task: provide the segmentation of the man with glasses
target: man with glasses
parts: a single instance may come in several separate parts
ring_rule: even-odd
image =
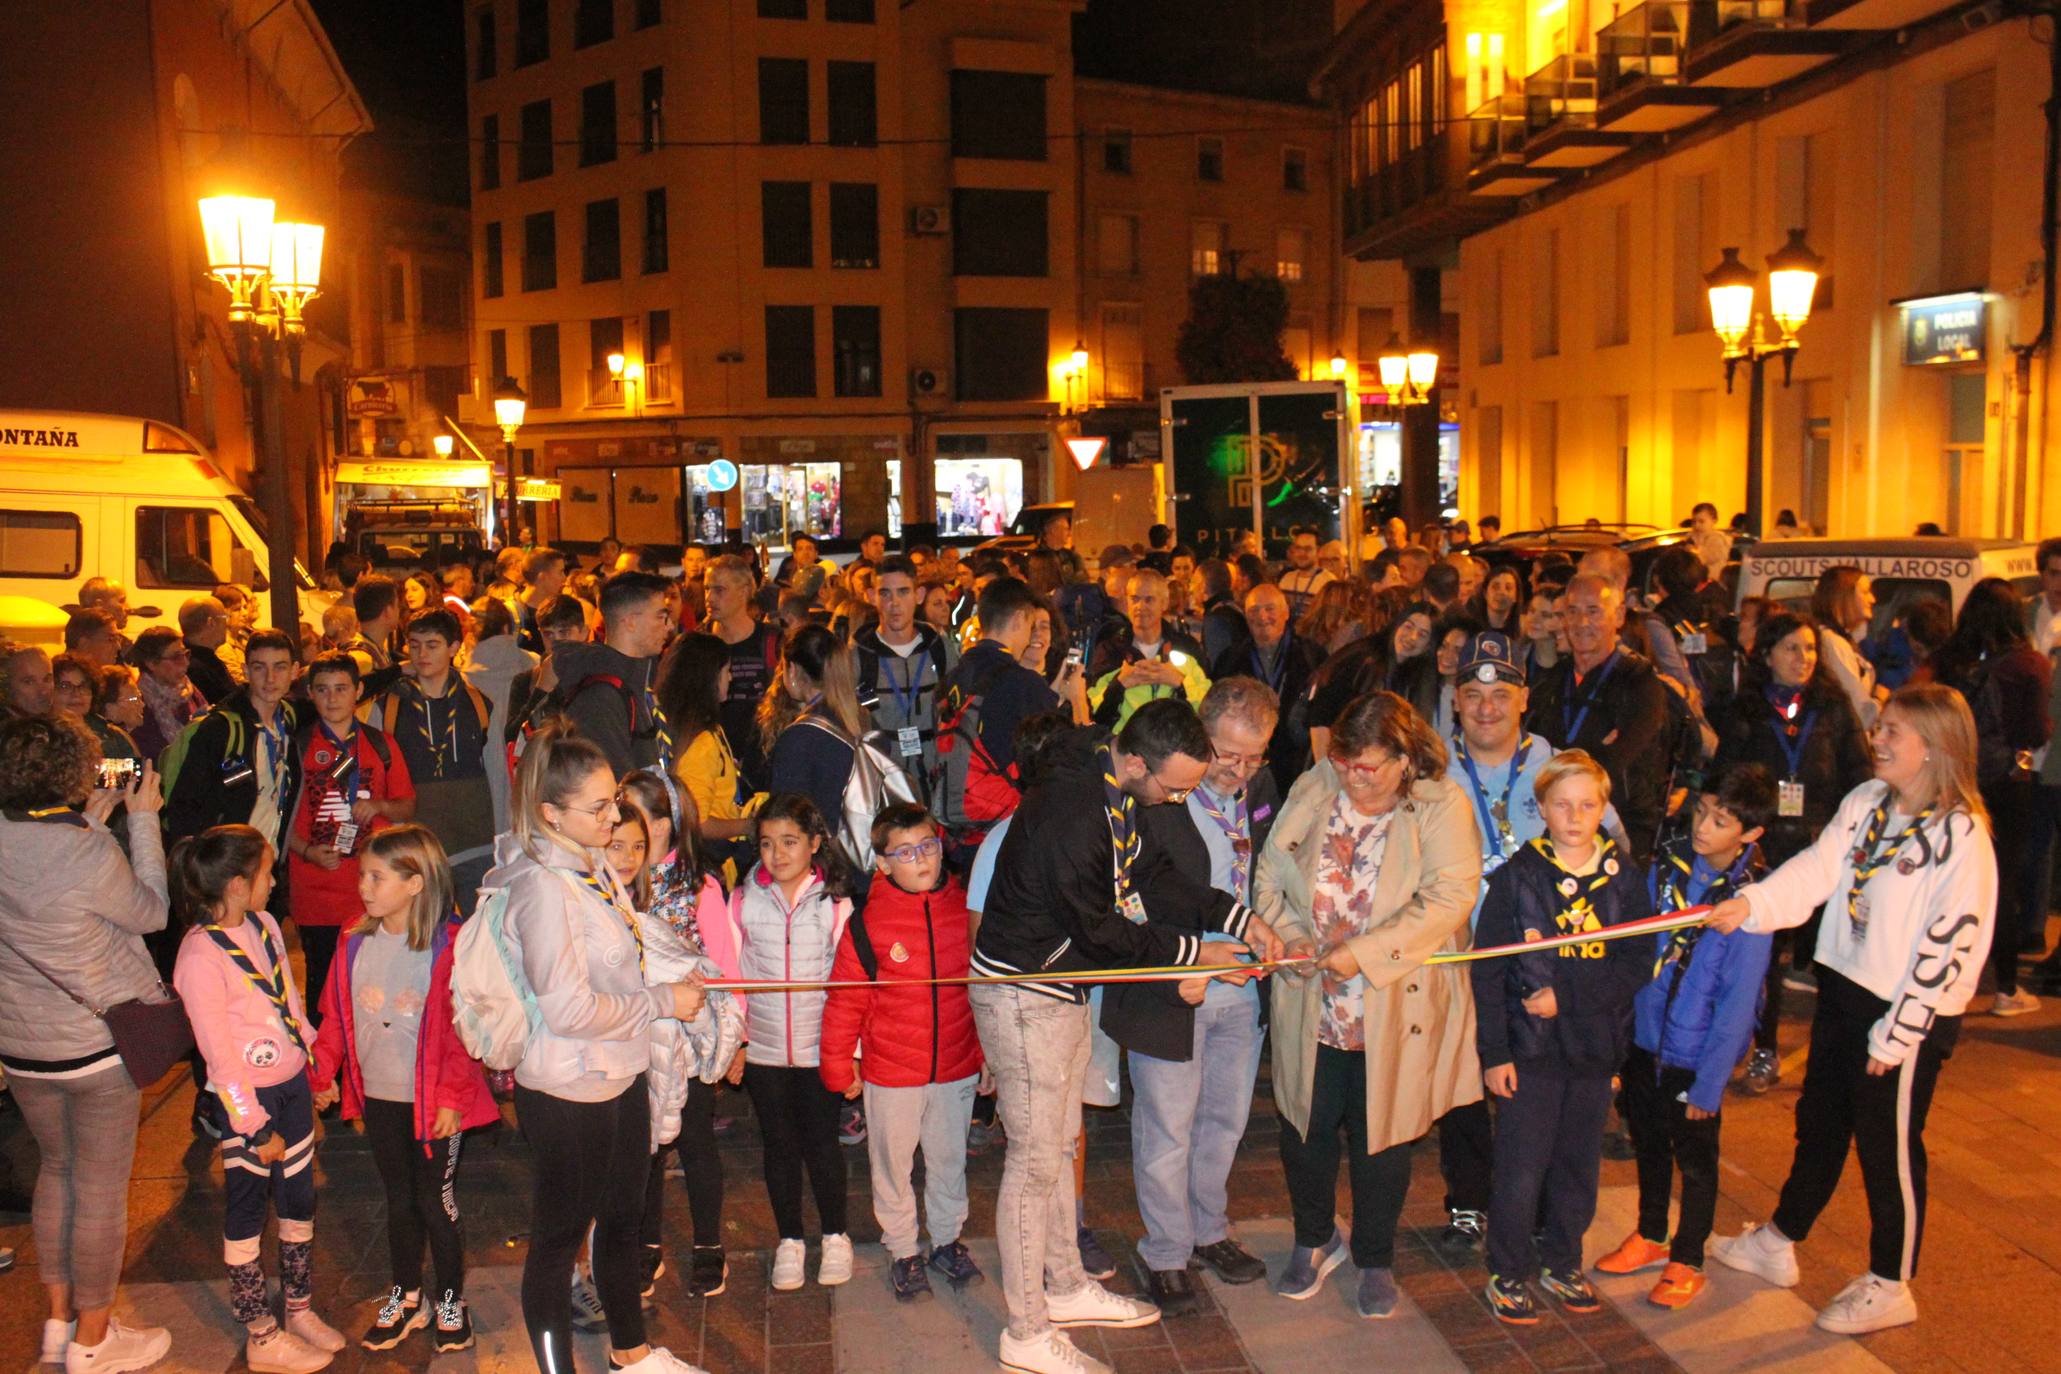
[[[1114,741],[1086,728],[1053,742],[1041,758],[1041,782],[1025,798],[1001,847],[971,961],[975,974],[1037,975],[1036,982],[980,985],[970,995],[1010,1141],[996,1214],[1008,1323],[1001,1337],[1000,1362],[1025,1374],[1106,1374],[1106,1366],[1072,1346],[1063,1326],[1136,1327],[1159,1320],[1159,1308],[1108,1291],[1085,1276],[1077,1242],[1070,1152],[1081,1128],[1081,1080],[1091,1051],[1087,988],[1067,975],[1102,968],[1241,965],[1246,941],[1264,958],[1277,957],[1281,942],[1242,902],[1214,903],[1198,881],[1191,896],[1168,903],[1184,926],[1149,920],[1141,882],[1142,810],[1185,801],[1203,783],[1213,751],[1209,735],[1187,702],[1161,698],[1139,707]],[[1233,937],[1229,942],[1204,943],[1211,930]]]
[[[1264,1280],[1266,1267],[1231,1235],[1227,1215],[1227,1179],[1248,1119],[1262,1044],[1258,985],[1197,979],[1179,984],[1112,985],[1104,993],[1101,1028],[1127,1050],[1135,1097],[1131,1115],[1134,1177],[1145,1235],[1138,1248],[1146,1265],[1150,1296],[1166,1314],[1182,1315],[1198,1306],[1189,1266],[1204,1265],[1227,1284]],[[1281,704],[1273,689],[1252,676],[1227,676],[1212,684],[1198,711],[1213,752],[1206,774],[1182,805],[1148,806],[1140,812],[1143,846],[1139,862],[1148,917],[1183,926],[1194,919],[1195,877],[1208,873],[1210,908],[1227,911],[1250,901],[1252,874],[1280,800],[1267,760]],[[1232,938],[1210,933],[1205,944]]]

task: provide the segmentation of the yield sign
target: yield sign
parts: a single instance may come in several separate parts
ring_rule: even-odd
[[[1108,442],[1107,437],[1081,437],[1066,439],[1066,443],[1079,469],[1084,472],[1095,464],[1107,448]]]

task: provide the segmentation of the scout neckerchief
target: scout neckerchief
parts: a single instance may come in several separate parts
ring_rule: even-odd
[[[1105,811],[1111,834],[1113,847],[1113,882],[1117,906],[1133,923],[1143,923],[1143,910],[1131,889],[1131,873],[1141,849],[1141,838],[1137,823],[1135,799],[1121,786],[1118,778],[1112,748],[1105,747],[1100,751],[1105,787]]]
[[[1492,847],[1491,857],[1499,860],[1505,857],[1504,848],[1507,843],[1515,848],[1516,840],[1511,820],[1510,805],[1515,785],[1522,772],[1536,737],[1527,734],[1522,736],[1516,751],[1509,763],[1509,771],[1501,797],[1492,804],[1463,738],[1456,735],[1456,749],[1466,774],[1483,827],[1484,835]]]
[[[1862,890],[1876,873],[1889,865],[1906,840],[1914,836],[1935,812],[1930,805],[1912,818],[1905,827],[1878,851],[1878,845],[1888,828],[1892,793],[1886,793],[1871,813],[1862,840],[1850,856],[1854,872],[1847,896],[1847,912],[1852,930],[1857,938],[1865,939],[1869,917],[1869,903]]]
[[[252,915],[246,915],[245,921],[255,926],[270,968],[268,973],[261,973],[251,956],[239,946],[225,929],[212,921],[202,928],[231,962],[237,966],[251,985],[271,1002],[291,1041],[306,1055],[307,1047],[298,1019],[292,1013],[282,961],[273,945],[269,930]]]
[[[1687,856],[1673,848],[1666,848],[1656,859],[1657,906],[1665,910],[1681,910],[1693,904],[1689,889],[1697,862],[1692,850]],[[1654,977],[1658,977],[1670,963],[1676,964],[1676,982],[1687,970],[1696,944],[1706,927],[1698,923],[1675,930],[1654,966]],[[1719,889],[1729,887],[1734,873],[1751,851],[1749,846],[1733,870],[1715,874],[1700,897],[1708,901]]]
[[[1221,830],[1232,848],[1235,894],[1242,902],[1248,894],[1248,878],[1252,849],[1248,803],[1242,790],[1232,798],[1227,808],[1219,808],[1212,800],[1208,788],[1200,786],[1190,795],[1206,814]]]
[[[645,949],[640,930],[632,913],[627,908],[612,877],[605,867],[600,875],[592,869],[581,870],[577,876],[580,884],[595,894],[621,918],[630,931],[637,948],[640,973],[645,970]]]
[[[1560,738],[1565,748],[1577,748],[1579,736],[1598,694],[1606,684],[1621,656],[1619,649],[1614,649],[1593,672],[1585,688],[1570,660],[1569,693],[1560,704],[1564,730]],[[1581,703],[1579,714],[1574,711],[1575,699],[1579,693]]]
[[[271,788],[275,801],[279,798],[282,780],[288,763],[288,750],[284,706],[275,706],[272,722],[268,723],[262,720],[258,722],[260,736],[263,742],[265,755],[265,773],[271,783]]]
[[[346,810],[355,799],[360,766],[358,751],[358,728],[354,717],[349,735],[339,738],[325,721],[318,719],[317,726],[323,736],[337,751],[337,760],[328,775],[335,788],[345,800]]]
[[[1555,920],[1558,934],[1575,934],[1601,929],[1601,922],[1595,911],[1594,899],[1620,870],[1613,841],[1606,836],[1598,835],[1595,870],[1585,878],[1574,874],[1558,857],[1549,835],[1540,835],[1529,843],[1562,874],[1555,885],[1556,905]],[[1562,957],[1605,958],[1605,945],[1597,942],[1562,948]]]
[[[670,772],[673,764],[674,743],[668,718],[660,705],[656,693],[647,681],[643,691],[645,705],[652,721],[660,755],[660,764],[664,771]]]
[[[457,697],[461,686],[454,671],[447,680],[445,694],[435,698],[418,687],[417,694],[422,711],[424,736],[431,751],[431,780],[443,778],[448,764],[456,760],[458,752],[458,724]],[[440,735],[436,727],[436,717],[431,705],[439,701],[445,708],[445,728]]]

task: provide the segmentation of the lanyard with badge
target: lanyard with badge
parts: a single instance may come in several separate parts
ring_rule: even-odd
[[[1783,751],[1788,770],[1786,777],[1778,782],[1778,817],[1799,818],[1804,815],[1805,785],[1799,775],[1807,746],[1818,719],[1818,712],[1814,710],[1804,714],[1800,724],[1797,719],[1801,699],[1791,701],[1780,713],[1782,722],[1776,732],[1776,739]]]
[[[1285,632],[1281,640],[1277,642],[1273,669],[1269,671],[1264,667],[1258,645],[1254,645],[1251,652],[1251,661],[1255,677],[1260,678],[1279,695],[1287,673],[1292,632]]]
[[[923,752],[920,726],[915,725],[923,691],[923,664],[930,659],[920,648],[906,657],[892,652],[882,654],[878,661],[881,675],[887,682],[901,720],[907,722],[896,729],[898,755],[903,758],[919,758]],[[907,692],[895,676],[892,665],[898,659],[908,671]]]
[[[1500,863],[1505,857],[1505,844],[1515,847],[1516,839],[1511,821],[1510,804],[1516,783],[1522,773],[1530,750],[1537,737],[1526,735],[1511,761],[1502,796],[1491,804],[1474,762],[1462,738],[1456,746],[1468,779],[1477,809],[1483,820],[1484,835],[1492,847],[1490,857]]]
[[[1131,886],[1131,872],[1141,849],[1141,837],[1138,830],[1135,799],[1123,789],[1117,778],[1112,752],[1105,748],[1103,754],[1105,789],[1105,809],[1113,844],[1113,881],[1117,904],[1125,918],[1134,924],[1144,924],[1147,914],[1143,900]]]

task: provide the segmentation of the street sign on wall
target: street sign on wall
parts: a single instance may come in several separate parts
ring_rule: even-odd
[[[1903,362],[1911,366],[1939,366],[1982,362],[1985,356],[1986,300],[1973,293],[1914,301],[1902,305]]]

